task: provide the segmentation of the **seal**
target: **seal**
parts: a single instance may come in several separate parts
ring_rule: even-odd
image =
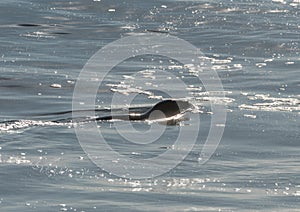
[[[158,119],[169,118],[177,115],[187,110],[192,108],[192,104],[186,101],[180,100],[163,100],[154,105],[154,106],[145,112],[140,114],[136,113],[123,114],[119,115],[120,114],[104,116],[95,118],[96,121],[115,120],[135,121],[152,120]]]

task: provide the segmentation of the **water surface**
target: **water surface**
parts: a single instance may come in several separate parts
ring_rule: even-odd
[[[299,167],[300,87],[299,74],[300,64],[299,45],[300,39],[299,0],[212,1],[105,1],[79,0],[73,1],[19,0],[9,1],[0,2],[0,92],[0,211],[167,211],[299,211],[300,182]],[[152,32],[174,35],[200,48],[217,72],[223,83],[226,99],[210,99],[200,83],[180,68],[172,72],[184,75],[188,94],[203,111],[201,115],[201,127],[198,140],[186,159],[170,172],[156,178],[144,180],[125,179],[112,175],[98,167],[89,159],[77,140],[72,124],[51,122],[56,119],[71,118],[69,114],[56,114],[60,112],[72,110],[72,98],[74,86],[81,70],[90,57],[104,45],[125,36]],[[125,61],[112,71],[99,91],[97,104],[100,109],[110,108],[109,101],[113,94],[125,95],[135,92],[131,86],[120,86],[137,73],[149,76],[156,74],[152,71],[173,66],[166,58],[153,58],[145,57],[144,62],[138,59]],[[122,154],[131,157],[152,157],[172,147],[172,140],[180,128],[189,125],[167,126],[164,139],[147,147],[130,144],[115,133],[109,122],[100,124],[112,146]],[[209,128],[211,115],[208,100],[227,105],[227,121],[221,142],[212,158],[204,165],[198,164],[199,156]],[[162,94],[158,93],[148,93],[141,87],[140,92],[145,93],[135,100],[135,106],[144,107],[157,102]],[[138,123],[136,127],[145,128],[150,127],[145,123]],[[123,106],[114,105],[117,109]]]

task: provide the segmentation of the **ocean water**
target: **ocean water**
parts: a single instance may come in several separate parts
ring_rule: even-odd
[[[145,1],[130,0],[122,1],[92,0],[56,1],[36,0],[3,0],[0,4],[0,201],[0,211],[299,211],[300,205],[300,77],[300,0],[237,0],[231,1],[211,0],[171,1],[167,0]],[[144,111],[160,100],[174,97],[168,93],[176,94],[176,98],[185,98],[199,109],[187,113],[189,118],[170,125],[152,122],[133,122],[121,121],[97,122],[96,126],[103,134],[106,141],[120,156],[120,160],[95,161],[86,150],[76,135],[81,128],[89,137],[88,123],[79,122],[87,115],[80,110],[72,114],[72,105],[74,90],[80,74],[91,57],[98,51],[115,40],[138,35],[174,36],[188,42],[202,51],[204,60],[212,64],[207,71],[217,73],[222,83],[225,97],[217,98],[211,97],[202,82],[193,73],[188,64],[181,64],[166,57],[151,55],[130,58],[120,63],[106,75],[90,76],[91,83],[105,77],[96,94],[95,105],[87,105],[92,109],[97,108],[97,115],[108,115],[111,107],[118,113],[125,113],[126,99],[137,93],[131,105],[137,112]],[[126,167],[127,158],[139,160],[153,158],[174,149],[169,161],[160,160],[162,174],[144,179],[132,176],[127,177],[124,169],[114,169],[116,162]],[[225,106],[227,116],[223,135],[212,156],[206,163],[201,163],[201,154],[214,116],[212,105]],[[187,136],[184,143],[173,144],[181,129],[189,135],[195,134],[196,118],[201,119],[196,139]],[[132,124],[135,130],[141,130],[141,134],[133,133],[137,143],[123,137],[122,133],[130,134],[128,126]],[[153,144],[143,143],[143,138],[160,133],[163,127],[163,134]],[[158,165],[146,163],[146,167],[139,167],[139,173],[146,174]],[[104,146],[92,147],[106,157]],[[148,85],[156,87],[158,91],[148,90]],[[116,103],[111,103],[113,96],[117,97]],[[179,162],[170,168],[172,161]],[[150,127],[153,133],[146,133]],[[179,81],[187,86],[181,87]],[[161,90],[163,86],[168,92]]]

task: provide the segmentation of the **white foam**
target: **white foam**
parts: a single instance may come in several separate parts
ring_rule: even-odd
[[[244,114],[244,117],[255,119],[256,119],[256,115],[248,114]]]
[[[282,10],[277,9],[273,10],[269,10],[266,12],[271,13],[286,13],[290,11],[286,10]]]
[[[14,164],[31,164],[31,161],[26,159],[25,157],[18,157],[13,156],[9,157],[5,162],[7,163]]]
[[[256,63],[255,65],[259,68],[265,67],[267,64],[265,63]]]
[[[67,125],[64,123],[59,123],[48,121],[43,121],[25,120],[18,120],[16,121],[4,123],[0,123],[0,133],[6,132],[8,133],[17,132],[21,132],[17,130],[23,130],[31,127],[38,126],[60,126]]]
[[[55,88],[61,88],[63,86],[61,84],[55,83],[53,84],[51,84],[50,87]]]
[[[287,65],[292,65],[296,62],[292,61],[288,61],[284,63]]]
[[[35,32],[25,34],[21,34],[19,35],[25,37],[38,38],[55,38],[55,36],[51,35],[50,34],[46,32],[37,31]]]
[[[272,97],[268,94],[257,94],[253,95],[248,95],[247,98],[255,103],[251,104],[242,104],[238,107],[241,109],[250,110],[273,111],[280,111],[295,112],[299,112],[300,110],[300,101],[296,96],[290,97]]]
[[[286,4],[286,1],[284,0],[272,0],[272,2],[277,3]]]

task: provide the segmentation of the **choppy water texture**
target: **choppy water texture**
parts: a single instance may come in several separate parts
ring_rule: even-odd
[[[79,0],[71,1],[57,0],[53,1],[39,0],[5,0],[0,3],[0,153],[0,211],[219,211],[298,211],[300,207],[300,137],[299,133],[300,121],[300,56],[299,52],[300,28],[299,0],[195,1],[137,1]],[[201,129],[195,146],[182,163],[164,175],[152,179],[142,180],[125,179],[114,176],[98,167],[90,160],[79,144],[72,123],[58,123],[53,120],[71,118],[73,89],[80,71],[91,56],[106,44],[125,36],[151,32],[169,34],[185,40],[200,48],[221,78],[225,92],[226,98],[211,98],[201,83],[197,81],[188,65],[180,64],[165,58],[147,56],[125,61],[108,74],[99,89],[96,103],[99,110],[106,114],[113,93],[123,96],[139,93],[133,106],[137,108],[145,108],[166,97],[164,93],[150,91],[141,86],[135,87],[129,82],[142,77],[149,79],[146,85],[159,88],[161,81],[155,75],[161,68],[182,78],[188,87],[183,91],[172,85],[172,78],[163,82],[174,92],[181,94],[200,108]],[[188,127],[191,123],[187,120],[179,124],[167,126],[163,139],[150,145],[132,145],[116,134],[112,122],[98,123],[110,144],[115,150],[128,157],[145,158],[152,157],[174,147],[171,143],[181,127]],[[227,120],[223,137],[217,150],[208,163],[201,165],[199,156],[209,128],[211,115],[209,102],[227,105]],[[148,129],[149,123],[134,123],[135,128]],[[122,113],[122,105],[112,105]],[[185,151],[185,146],[177,146],[178,151]]]

